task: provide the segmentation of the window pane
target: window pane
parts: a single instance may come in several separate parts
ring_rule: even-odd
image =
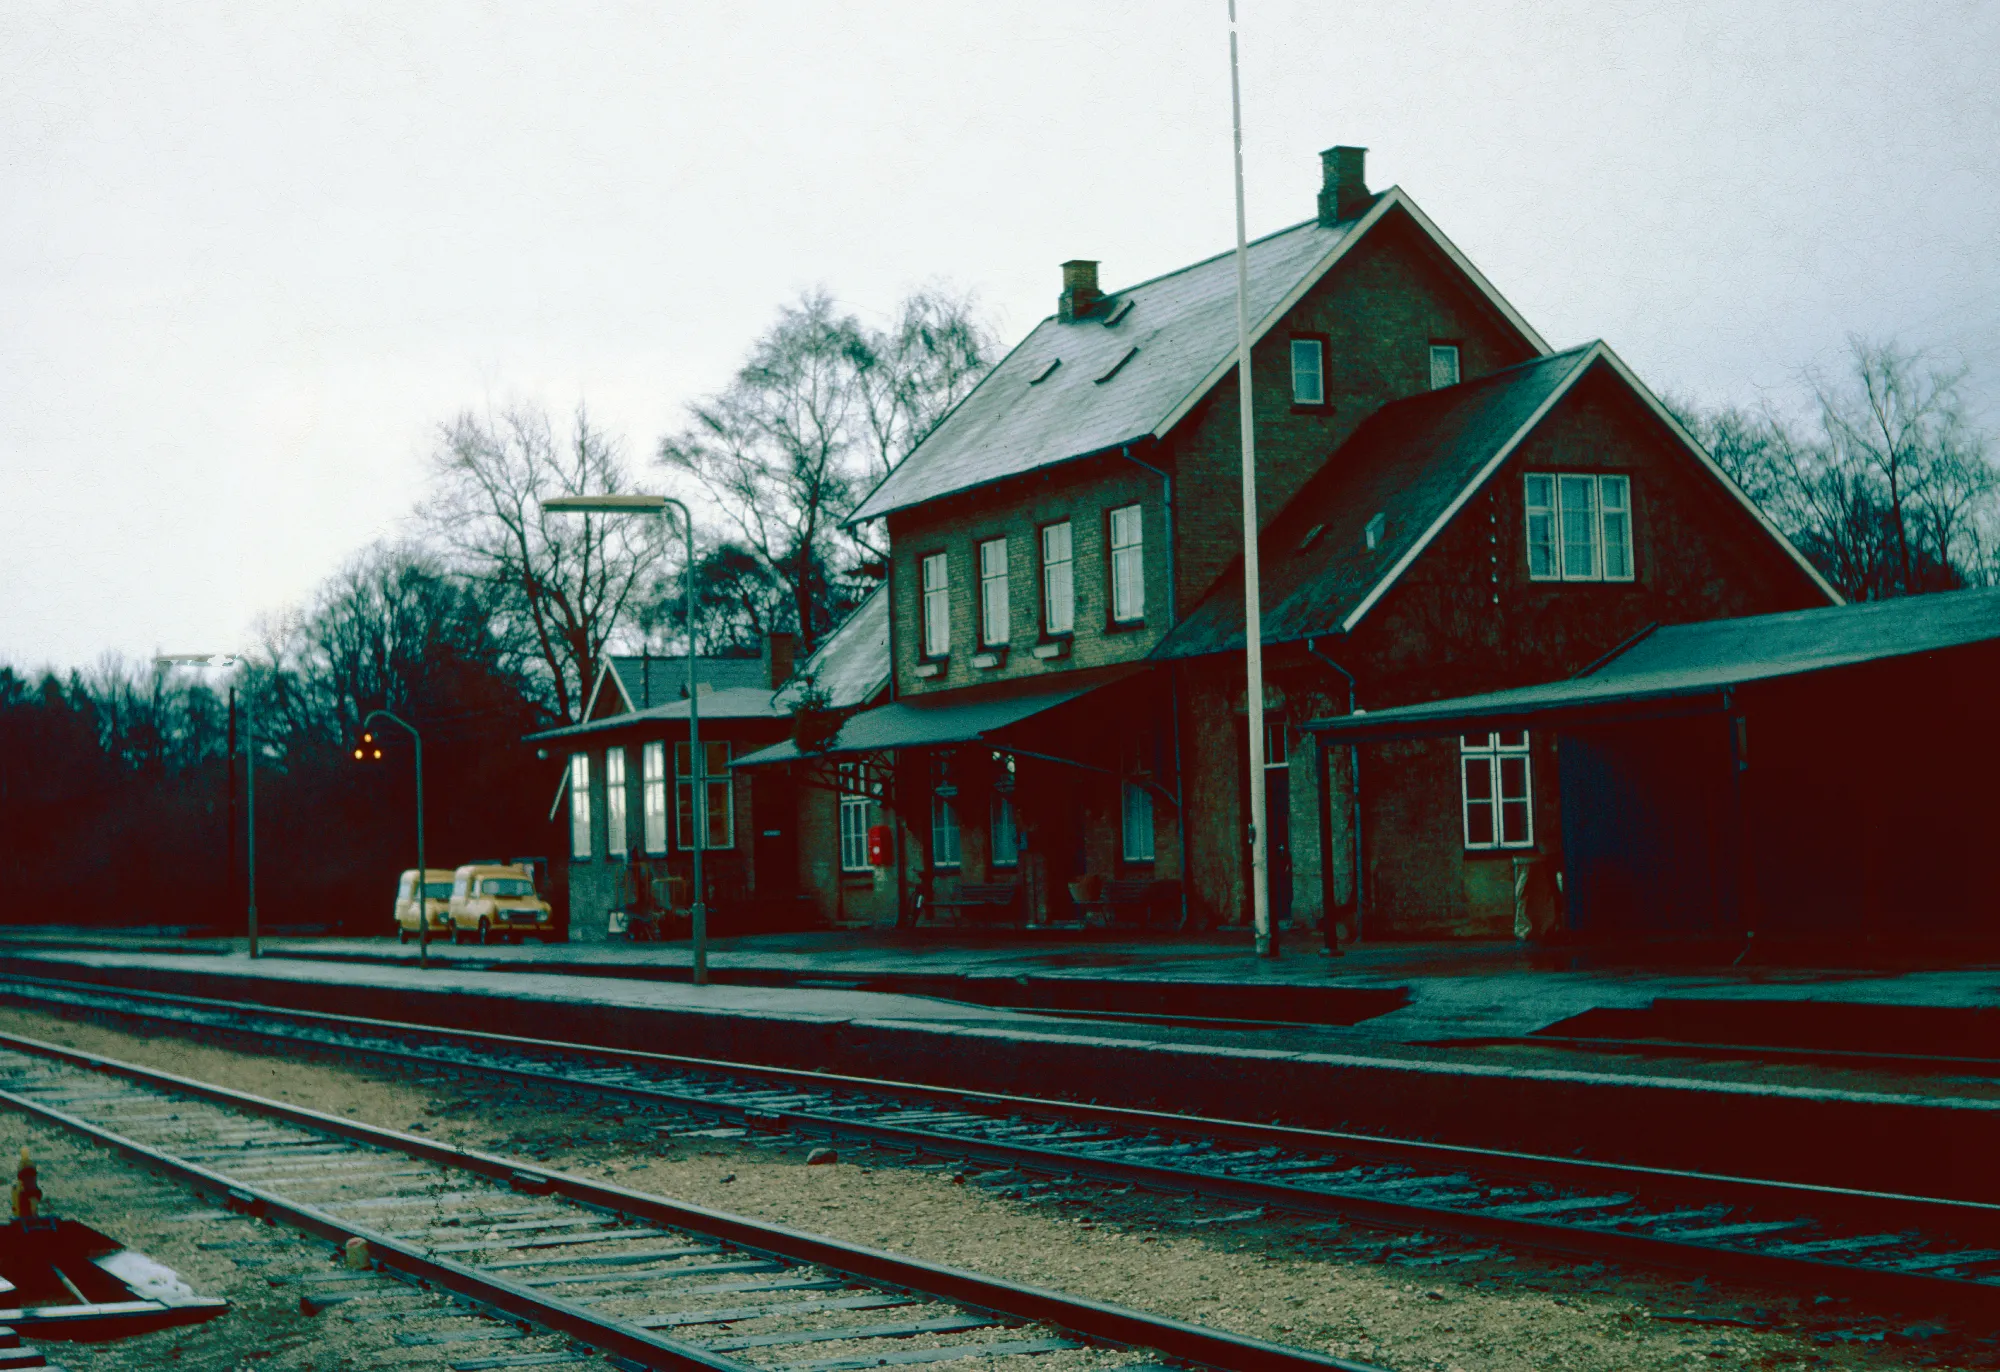
[[[607,854],[616,857],[624,857],[629,847],[629,834],[627,826],[627,803],[624,748],[610,748],[606,750],[605,767],[607,794]]]
[[[1460,361],[1459,350],[1456,345],[1433,345],[1430,349],[1430,387],[1436,389],[1458,384],[1460,377]]]
[[[1479,734],[1468,734],[1461,736],[1461,750],[1466,752],[1489,750],[1493,745],[1493,735],[1481,733]]]
[[[642,776],[643,840],[648,853],[664,853],[666,849],[666,798],[664,744],[659,742],[644,744],[642,752]]]
[[[1565,579],[1593,579],[1597,576],[1596,555],[1596,480],[1590,477],[1564,476],[1559,480],[1563,547],[1563,575]]]
[[[1122,805],[1123,815],[1123,856],[1127,862],[1141,862],[1152,861],[1154,857],[1154,820],[1152,795],[1146,788],[1135,783],[1126,782],[1123,787]]]
[[[949,650],[949,605],[948,568],[945,554],[934,554],[924,558],[922,563],[924,650],[927,656],[944,656]]]
[[[1293,403],[1305,405],[1318,405],[1324,402],[1324,383],[1322,363],[1322,343],[1318,340],[1292,340],[1291,348]]]
[[[570,791],[573,858],[588,859],[592,853],[592,843],[590,801],[590,772],[588,755],[574,754],[570,764]]]
[[[868,870],[867,834],[870,818],[870,804],[864,796],[842,796],[840,807],[840,857],[843,871]]]
[[[1066,522],[1042,529],[1044,600],[1044,629],[1047,634],[1065,634],[1073,631],[1074,599],[1071,557],[1071,525]]]
[[[1493,782],[1491,761],[1483,757],[1467,757],[1462,762],[1464,795],[1468,803],[1479,801],[1489,801],[1493,799],[1492,786]]]
[[[1523,750],[1527,747],[1528,737],[1526,731],[1503,731],[1493,735],[1495,746],[1501,749]]]
[[[1529,805],[1523,801],[1506,801],[1500,806],[1501,830],[1499,842],[1503,846],[1528,846],[1531,842],[1529,823]]]
[[[1528,783],[1529,763],[1525,755],[1507,755],[1499,758],[1500,796],[1507,800],[1525,800],[1528,795]]]
[[[733,788],[729,780],[705,782],[708,803],[706,819],[707,825],[706,839],[708,848],[729,848],[734,846],[733,825]]]
[[[1546,474],[1528,474],[1525,479],[1525,496],[1527,506],[1531,509],[1552,509],[1554,504],[1552,477]]]
[[[1495,841],[1493,812],[1491,802],[1467,802],[1465,812],[1466,846],[1472,848],[1493,846]]]
[[[961,837],[956,809],[952,801],[946,797],[934,795],[932,803],[932,832],[934,865],[940,868],[955,868],[961,865]]]
[[[1604,560],[1603,573],[1607,579],[1629,579],[1633,576],[1632,566],[1628,478],[1607,476],[1600,479]]]
[[[1531,579],[1552,579],[1556,578],[1554,519],[1552,512],[1531,510],[1527,516],[1529,572]]]
[[[1019,838],[1014,804],[1010,796],[1000,795],[994,797],[991,812],[991,861],[994,866],[1011,867],[1018,864]]]

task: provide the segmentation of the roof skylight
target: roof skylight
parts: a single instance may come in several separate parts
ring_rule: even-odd
[[[1129,349],[1106,371],[1095,379],[1095,383],[1101,385],[1113,379],[1119,372],[1138,352],[1139,348],[1135,345]]]
[[[1031,377],[1028,384],[1033,385],[1039,384],[1050,376],[1061,364],[1061,357],[1051,358],[1041,370]]]

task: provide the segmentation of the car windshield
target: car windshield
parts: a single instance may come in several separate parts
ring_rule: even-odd
[[[525,897],[534,895],[532,882],[523,878],[494,878],[481,881],[479,890],[482,894],[503,897]]]
[[[449,880],[438,882],[430,882],[426,884],[425,891],[427,897],[433,899],[448,899],[452,893],[453,885]]]

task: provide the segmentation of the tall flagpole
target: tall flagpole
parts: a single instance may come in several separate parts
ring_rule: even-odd
[[[1270,921],[1266,827],[1265,752],[1261,636],[1261,606],[1252,374],[1249,332],[1247,250],[1236,2],[1229,0],[1231,81],[1237,250],[1237,308],[1239,404],[1241,420],[1241,462],[1246,678],[1252,903],[1256,953],[1261,957],[1275,957],[1278,951]]]

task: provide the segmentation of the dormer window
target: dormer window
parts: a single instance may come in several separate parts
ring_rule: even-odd
[[[1434,390],[1459,384],[1461,377],[1459,346],[1455,344],[1431,344],[1429,351],[1430,388]]]
[[[1293,338],[1290,345],[1291,356],[1292,398],[1295,406],[1322,406],[1325,402],[1324,341],[1316,338]]]

